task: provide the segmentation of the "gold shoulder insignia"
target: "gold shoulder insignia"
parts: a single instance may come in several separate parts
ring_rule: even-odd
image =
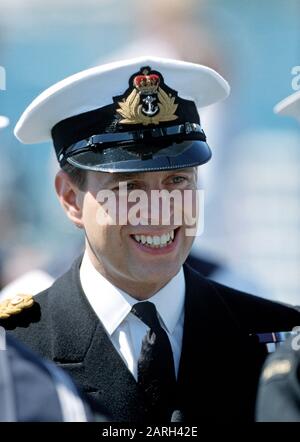
[[[34,301],[33,296],[29,295],[18,295],[12,298],[3,300],[0,304],[0,319],[6,319],[13,315],[17,314],[21,312],[25,309],[30,308],[34,303]]]

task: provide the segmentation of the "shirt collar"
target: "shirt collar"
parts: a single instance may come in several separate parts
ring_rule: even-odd
[[[131,311],[132,306],[138,302],[137,300],[111,283],[95,269],[89,257],[87,252],[85,252],[80,269],[80,279],[83,290],[90,304],[101,321],[109,335],[113,333]],[[148,300],[154,303],[159,314],[168,332],[172,334],[183,310],[185,295],[185,281],[182,266],[179,272],[161,289]]]

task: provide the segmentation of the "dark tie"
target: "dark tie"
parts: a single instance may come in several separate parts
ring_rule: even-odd
[[[176,381],[173,354],[169,339],[166,332],[161,326],[158,319],[156,307],[153,303],[147,301],[135,304],[132,308],[132,312],[150,328],[144,337],[142,343],[141,353],[138,362],[138,384],[144,392],[146,396],[146,400],[150,408],[150,413],[153,419],[158,422],[165,422],[170,421],[171,415],[174,408],[174,401],[176,385]]]

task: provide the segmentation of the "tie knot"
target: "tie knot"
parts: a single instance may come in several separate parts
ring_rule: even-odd
[[[136,316],[141,320],[149,327],[154,330],[158,328],[161,328],[161,326],[158,319],[157,312],[155,305],[152,303],[147,301],[145,302],[141,302],[134,304],[131,311]]]

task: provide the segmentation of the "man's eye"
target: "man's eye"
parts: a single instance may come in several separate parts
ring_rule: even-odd
[[[177,184],[179,184],[187,180],[186,179],[186,178],[182,176],[176,176],[172,178],[172,183]]]
[[[122,186],[119,185],[114,187],[114,188],[111,189],[115,192],[121,191],[121,192],[125,190],[130,191],[135,189],[136,187],[136,183],[135,183],[131,182],[133,183],[128,183],[124,185],[122,182]]]
[[[136,183],[127,183],[127,191],[134,190],[136,187]]]

